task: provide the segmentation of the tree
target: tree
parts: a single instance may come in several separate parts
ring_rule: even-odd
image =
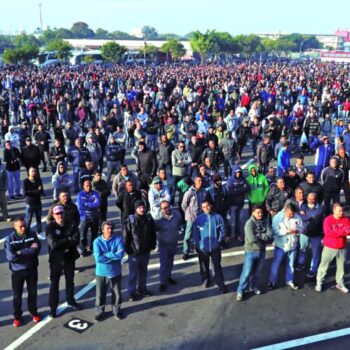
[[[92,55],[85,55],[82,60],[83,63],[88,64],[92,63],[96,60],[95,59]]]
[[[215,35],[215,31],[211,31],[207,30],[206,33],[201,33],[200,31],[196,31],[192,33],[192,36],[190,40],[190,45],[193,51],[198,53],[200,56],[202,61],[206,61],[208,54],[214,51],[215,39],[214,41]]]
[[[32,35],[28,35],[24,32],[15,37],[14,40],[14,45],[15,47],[19,47],[24,45],[35,46],[40,47],[40,42],[36,37]]]
[[[254,34],[249,34],[251,35],[239,35],[235,37],[236,40],[240,47],[240,51],[244,54],[249,57],[250,56],[254,53],[259,52],[261,51],[263,47],[261,42],[261,38]]]
[[[5,49],[12,48],[13,48],[13,44],[12,44],[10,36],[4,35],[0,35],[0,53],[3,53]]]
[[[99,39],[109,39],[111,38],[111,34],[106,30],[101,28],[97,28],[99,29],[96,29],[95,33],[95,37]]]
[[[46,47],[47,50],[50,51],[56,51],[57,53],[57,57],[62,60],[66,60],[67,59],[71,56],[71,52],[73,49],[72,45],[66,41],[65,41],[61,39],[57,39],[55,40],[50,42]]]
[[[93,38],[95,34],[93,30],[89,28],[88,24],[87,24],[84,22],[77,22],[75,23],[74,23],[71,29],[71,31],[73,34],[75,38]]]
[[[12,64],[21,63],[26,64],[32,59],[38,56],[39,50],[38,46],[33,45],[29,44],[25,44],[22,46],[16,47],[12,49],[7,49],[4,51],[3,58],[4,59],[6,63],[14,63]]]
[[[178,59],[182,57],[186,52],[184,45],[182,43],[175,39],[168,39],[168,41],[162,45],[161,50],[161,51],[171,55],[174,59]]]
[[[137,38],[125,32],[119,31],[114,31],[110,34],[111,36],[111,38],[116,40],[119,39],[135,39]]]
[[[101,54],[103,58],[114,63],[116,63],[120,61],[123,55],[127,50],[124,46],[118,44],[117,42],[111,41],[112,42],[108,42],[101,46]]]
[[[149,39],[153,39],[158,37],[158,33],[156,29],[154,27],[148,26],[143,26],[141,29],[142,34],[143,38],[149,40]]]
[[[145,44],[141,51],[148,55],[152,56],[156,55],[159,49],[157,48],[159,47],[153,46],[155,45],[145,43]]]
[[[58,28],[56,32],[56,39],[69,39],[74,38],[74,35],[71,30],[64,28]]]

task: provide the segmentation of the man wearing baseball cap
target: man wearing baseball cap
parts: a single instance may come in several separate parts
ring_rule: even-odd
[[[79,243],[80,235],[76,225],[65,221],[64,216],[64,208],[58,204],[52,209],[53,221],[46,226],[46,233],[49,246],[49,255],[50,277],[51,282],[49,296],[50,316],[55,319],[56,315],[56,311],[59,303],[59,283],[62,273],[64,273],[66,281],[66,290],[67,302],[69,306],[76,310],[81,310],[81,305],[76,302],[74,296],[74,278],[75,262],[80,256],[76,247]]]

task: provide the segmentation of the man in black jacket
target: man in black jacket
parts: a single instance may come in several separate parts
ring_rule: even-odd
[[[35,233],[26,228],[26,224],[24,218],[17,218],[14,222],[14,231],[6,238],[5,245],[5,249],[6,255],[12,275],[11,276],[13,292],[14,293],[13,298],[14,318],[13,325],[15,327],[21,326],[22,306],[22,296],[24,284],[26,282],[28,293],[28,309],[32,316],[33,322],[39,322],[40,318],[37,312],[37,300],[38,262],[38,256],[40,252],[41,245]]]
[[[173,143],[168,140],[166,135],[161,135],[161,141],[159,145],[159,168],[165,168],[167,171],[167,175],[168,173],[171,177],[172,171],[172,160],[171,155],[175,148],[174,147]]]
[[[188,148],[188,152],[191,157],[192,161],[190,168],[190,177],[194,177],[197,176],[198,172],[198,166],[201,162],[201,156],[203,149],[203,147],[197,142],[197,138],[196,136],[192,136]]]
[[[64,145],[63,146],[62,143],[61,139],[55,139],[54,144],[55,145],[51,147],[50,152],[50,157],[52,166],[52,170],[53,174],[56,172],[58,163],[63,161],[64,163],[66,160],[67,154]]]
[[[40,159],[43,163],[43,172],[47,171],[45,152],[48,154],[49,152],[49,144],[51,140],[51,137],[49,133],[45,130],[44,129],[44,125],[39,123],[38,127],[38,131],[34,134],[34,139],[40,151]],[[49,163],[52,168],[52,163],[50,157],[49,159]]]
[[[147,273],[151,250],[155,249],[156,245],[156,235],[154,222],[152,218],[149,214],[146,214],[144,203],[139,200],[134,203],[135,214],[129,216],[124,225],[123,231],[125,250],[129,256],[128,260],[129,264],[128,291],[131,301],[137,301],[136,290],[136,281],[138,281],[138,291],[141,296],[149,296],[150,294],[146,286]]]
[[[318,203],[321,204],[323,199],[323,188],[316,180],[315,173],[311,171],[309,171],[306,176],[305,181],[301,182],[300,186],[299,186],[304,192],[304,199],[306,199],[307,198],[309,193],[316,193]]]
[[[38,174],[40,174],[39,171],[39,166],[41,158],[41,154],[39,149],[37,145],[32,144],[32,140],[29,136],[26,140],[26,145],[27,146],[23,147],[22,154],[22,160],[23,164],[26,168],[26,169],[28,173],[29,168],[32,167],[36,168],[38,170]]]
[[[138,146],[139,146],[139,152],[137,158],[137,169],[141,185],[147,189],[152,178],[156,175],[157,167],[157,161],[155,153],[152,150],[148,149],[144,142],[140,142]]]
[[[274,158],[274,153],[272,145],[270,139],[270,137],[266,136],[265,136],[263,140],[264,141],[261,141],[257,147],[257,160],[259,164],[259,172],[265,175],[269,166],[270,161]]]
[[[46,228],[46,233],[49,246],[50,281],[51,280],[49,295],[50,316],[55,319],[56,315],[56,310],[59,303],[59,282],[62,272],[64,273],[66,281],[66,293],[68,305],[77,310],[82,309],[81,305],[76,302],[74,298],[74,280],[75,260],[79,258],[79,254],[76,247],[79,243],[80,236],[79,231],[76,226],[64,220],[64,208],[58,205],[53,208],[52,213],[54,220]]]
[[[266,198],[266,207],[272,217],[278,213],[279,211],[283,209],[284,205],[287,200],[288,199],[292,197],[293,193],[291,189],[285,185],[285,182],[283,177],[278,177],[277,179],[276,186],[273,186],[270,190]]]

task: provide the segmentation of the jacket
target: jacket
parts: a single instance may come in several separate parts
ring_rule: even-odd
[[[139,189],[140,183],[139,185],[139,181],[135,174],[133,172],[129,171],[127,177],[123,177],[121,173],[119,172],[114,178],[112,185],[112,190],[116,198],[120,192],[124,190],[125,186],[125,182],[129,180],[132,181],[134,187],[134,191],[135,190]]]
[[[303,189],[304,193],[304,198],[307,198],[308,194],[313,192],[317,194],[317,199],[318,203],[322,203],[323,199],[323,187],[317,182],[311,184],[305,180],[306,181],[301,182],[301,183],[299,186]]]
[[[92,189],[96,191],[100,194],[100,207],[102,207],[106,208],[108,205],[108,197],[110,196],[111,192],[110,188],[109,187],[104,179],[101,179],[101,180],[97,182],[93,180],[92,183]]]
[[[188,152],[191,158],[193,163],[195,163],[199,164],[201,161],[201,157],[202,151],[203,149],[201,145],[197,143],[195,145],[191,142],[188,147]]]
[[[21,155],[20,151],[16,148],[11,147],[11,149],[4,149],[4,160],[6,163],[6,170],[12,172],[20,170],[20,163]]]
[[[286,149],[282,148],[281,149],[278,154],[277,161],[277,176],[283,176],[287,171],[290,166],[290,154]]]
[[[262,142],[260,142],[257,147],[257,160],[259,164],[266,164],[268,163],[273,159],[274,155],[273,148],[271,144],[272,143],[265,144]]]
[[[201,206],[202,203],[206,197],[206,192],[204,188],[202,188],[198,190],[192,185],[187,192],[185,192],[182,202],[181,207],[185,214],[185,220],[188,221],[194,222],[199,213],[202,211]]]
[[[304,226],[301,218],[299,214],[295,213],[293,218],[288,219],[285,215],[285,211],[282,210],[273,217],[272,222],[272,230],[275,246],[276,246],[282,249],[286,252],[291,251],[297,248],[297,246],[299,239],[299,234],[304,233]],[[292,228],[299,230],[297,234],[288,233],[287,231]]]
[[[208,214],[204,213],[200,214],[196,219],[193,225],[193,238],[195,242],[196,247],[203,251],[210,252],[220,248],[220,243],[224,240],[225,236],[225,224],[222,216],[214,212]]]
[[[243,170],[239,167],[240,166],[236,164],[233,168],[232,172],[232,176],[228,178],[227,184],[228,194],[228,205],[231,206],[244,206],[245,196],[248,192],[250,188],[246,180],[242,175],[237,178],[234,173],[238,170]]]
[[[80,216],[79,211],[76,205],[71,200],[65,205],[63,205],[60,201],[52,204],[48,211],[48,213],[46,219],[47,224],[48,224],[54,221],[53,215],[52,212],[53,208],[58,205],[62,206],[64,209],[64,213],[65,221],[68,222],[78,228],[79,228],[80,220]]]
[[[6,253],[6,257],[9,262],[9,267],[12,272],[20,271],[35,268],[37,268],[38,264],[38,257],[41,248],[41,244],[37,237],[36,233],[28,230],[22,237],[14,231],[7,236],[5,241],[4,248]],[[37,243],[39,247],[35,248],[31,248],[32,243]]]
[[[99,162],[102,156],[102,151],[101,147],[98,143],[94,141],[94,142],[86,144],[86,148],[89,152],[91,157],[91,160],[96,163]]]
[[[285,187],[284,190],[280,190],[277,186],[273,186],[270,190],[266,198],[266,204],[267,210],[271,210],[275,212],[279,212],[283,207],[286,201],[290,198],[291,198],[293,194],[291,189],[289,187]]]
[[[106,160],[110,162],[113,162],[122,161],[123,158],[125,154],[125,150],[120,144],[116,142],[112,143],[113,142],[108,142],[105,148]]]
[[[154,152],[145,146],[145,149],[141,152],[138,153],[137,162],[137,168],[139,173],[144,175],[148,175],[153,178],[156,175],[157,167],[158,166],[156,156]]]
[[[333,214],[325,218],[323,225],[324,236],[323,241],[323,245],[329,248],[336,249],[342,249],[346,248],[347,244],[347,240],[346,236],[350,236],[350,219],[345,217],[339,218],[341,219],[336,219]]]
[[[6,169],[2,166],[4,165],[0,164],[0,192],[6,192],[8,188],[8,179]]]
[[[226,160],[227,159],[233,159],[236,157],[237,153],[237,142],[232,138],[230,138],[224,137],[222,141],[221,140],[220,148]]]
[[[207,195],[207,199],[208,199],[212,202],[213,206],[213,211],[222,215],[225,215],[227,210],[228,210],[228,192],[226,187],[222,186],[219,188],[213,184],[208,188],[206,189]]]
[[[247,178],[247,182],[251,190],[247,193],[247,197],[251,204],[257,204],[255,205],[263,204],[269,191],[270,187],[270,186],[265,176],[257,172],[256,176],[255,177],[251,175],[251,169],[255,168],[256,170],[256,166],[252,164],[248,167],[249,175]]]
[[[84,168],[85,166],[85,162],[92,159],[91,155],[89,151],[86,147],[82,146],[83,147],[77,148],[76,146],[70,150],[68,154],[68,160],[73,163],[72,164],[74,168]]]
[[[80,239],[80,234],[77,228],[66,221],[63,226],[58,225],[55,220],[46,226],[46,235],[48,243],[49,249],[49,263],[57,265],[63,265],[66,263],[73,262],[79,258],[79,254],[76,247],[79,243]]]
[[[167,165],[171,165],[171,157],[172,153],[174,150],[174,146],[172,142],[167,142],[165,145],[162,141],[159,145],[159,163],[163,165],[163,166]]]
[[[134,191],[130,193],[126,191],[123,191],[119,192],[117,197],[116,204],[119,209],[120,209],[121,213],[121,222],[122,224],[126,220],[129,215],[134,214],[134,203],[138,200],[143,200],[141,191],[137,190],[134,190]],[[147,207],[147,205],[145,202],[145,207]]]
[[[84,191],[79,192],[78,196],[77,197],[77,206],[80,214],[80,218],[81,220],[90,221],[98,219],[99,212],[99,208],[101,203],[100,194],[96,191],[93,190],[89,192],[89,193],[83,190]]]
[[[315,156],[315,164],[316,166],[327,167],[329,164],[330,157],[334,154],[334,145],[332,144],[327,145],[327,146],[323,144],[324,145],[321,145],[317,148]]]
[[[33,182],[27,178],[23,180],[23,194],[25,197],[27,206],[28,205],[37,206],[41,206],[41,199],[40,197],[44,194],[42,181],[40,178],[36,178]]]
[[[323,229],[324,211],[324,207],[316,203],[315,207],[313,208],[309,208],[306,204],[304,210],[303,208],[304,214],[301,214],[301,217],[304,223],[305,228],[304,233],[306,235],[310,237],[319,237],[323,236]]]
[[[23,165],[27,168],[31,167],[32,166],[36,168],[38,168],[39,165],[41,160],[41,154],[39,149],[37,145],[31,144],[32,145],[25,146],[22,150],[22,155],[21,153]]]
[[[104,239],[102,235],[94,239],[93,246],[93,250],[96,263],[96,268],[95,272],[97,276],[112,278],[120,276],[122,272],[121,263],[124,253],[124,247],[123,238],[118,235],[114,235],[108,240]]]
[[[217,147],[216,147],[213,149],[212,149],[208,147],[204,151],[201,158],[202,159],[202,163],[204,163],[205,158],[209,157],[213,166],[218,167],[223,162],[224,158],[224,156],[221,150]]]
[[[244,234],[245,242],[244,247],[245,251],[250,252],[257,252],[255,251],[266,252],[266,243],[272,239],[272,233],[270,225],[267,220],[258,220],[252,215],[246,222],[244,228]]]
[[[55,173],[52,177],[52,181],[54,189],[53,196],[53,198],[56,202],[58,199],[59,193],[63,192],[61,191],[66,191],[70,193],[71,194],[74,181],[73,180],[72,176],[66,172],[62,173],[59,172],[59,166],[64,163],[60,161],[57,165],[57,169]]]
[[[179,229],[183,222],[181,214],[177,210],[173,209],[170,217],[166,218],[163,216],[157,220],[155,220],[155,227],[157,234],[157,241],[160,246],[176,246],[178,241],[179,235]]]
[[[172,171],[174,176],[183,176],[187,175],[188,171],[188,166],[192,163],[192,159],[189,153],[187,152],[181,152],[181,151],[177,149],[172,152],[172,153],[171,157],[173,169]]]
[[[325,192],[329,193],[334,192],[339,192],[344,181],[344,173],[342,169],[336,168],[328,167],[323,169],[321,175],[320,180],[321,180],[324,191]]]
[[[162,217],[162,215],[160,207],[160,203],[165,200],[169,202],[170,202],[171,198],[169,191],[166,187],[161,189],[161,191],[157,191],[153,185],[152,185],[148,193],[148,199],[150,207],[150,213],[153,219],[156,220]]]
[[[156,233],[153,218],[148,214],[146,214],[141,217],[136,214],[132,214],[127,218],[123,228],[123,234],[124,238],[125,250],[128,255],[135,255],[137,256],[147,254],[156,247]]]

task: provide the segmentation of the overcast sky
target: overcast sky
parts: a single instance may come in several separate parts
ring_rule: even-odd
[[[143,25],[149,25],[156,28],[159,33],[175,33],[183,35],[194,30],[204,31],[208,29],[214,29],[220,31],[227,31],[233,35],[254,33],[287,32],[333,34],[336,29],[350,27],[350,21],[349,16],[350,4],[349,0],[335,0],[325,3],[319,0],[296,0],[290,1],[276,0],[150,0],[8,0],[2,0],[1,4],[0,19],[0,32],[5,33],[23,31],[32,32],[40,25],[39,2],[42,6],[43,28],[50,27],[61,27],[70,28],[74,22],[85,21],[94,31],[99,27],[112,31],[117,30],[128,32]]]

